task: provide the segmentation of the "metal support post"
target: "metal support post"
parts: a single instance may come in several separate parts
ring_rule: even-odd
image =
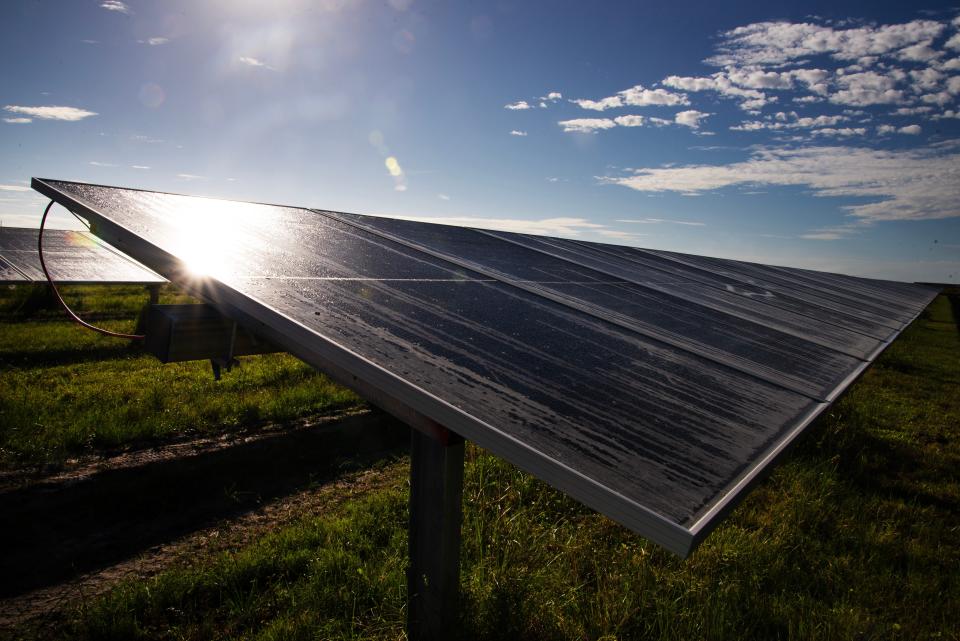
[[[414,429],[412,433],[411,459],[408,587],[408,638],[412,641],[434,641],[454,639],[458,636],[456,628],[458,616],[460,538],[461,534],[464,439],[446,430],[441,440]]]
[[[152,306],[158,304],[161,285],[159,284],[151,284],[146,287],[149,293],[149,302]]]

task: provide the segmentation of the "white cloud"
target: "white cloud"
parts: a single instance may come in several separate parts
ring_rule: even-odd
[[[930,46],[933,40],[926,40],[904,48],[899,52],[898,57],[903,60],[918,62],[928,62],[932,60],[944,56],[943,52],[936,51]]]
[[[924,95],[920,98],[924,103],[931,104],[935,104],[941,106],[945,105],[953,100],[952,96],[947,91],[942,91],[937,93]]]
[[[830,78],[830,73],[823,69],[815,68],[817,69],[799,69],[789,72],[795,79],[805,84],[810,91],[816,94],[825,95],[828,89],[826,82]]]
[[[3,118],[4,122],[12,124],[26,124],[32,122],[32,118],[22,117],[14,117],[10,118]]]
[[[274,68],[262,61],[256,58],[249,56],[240,56],[238,59],[239,62],[245,65],[253,67],[262,68],[270,70],[275,70]]]
[[[132,13],[128,6],[123,2],[119,0],[104,0],[100,5],[101,8],[111,11],[122,13],[128,15]]]
[[[931,119],[935,120],[948,119],[960,119],[960,111],[946,110],[940,114],[931,115]]]
[[[676,114],[674,120],[676,124],[696,129],[700,127],[700,121],[711,115],[712,114],[697,111],[695,110],[686,110]]]
[[[732,68],[728,70],[726,77],[735,84],[745,88],[758,89],[793,89],[793,76],[791,72],[768,71],[758,67],[748,67],[743,69]]]
[[[176,176],[181,179],[190,181],[195,180],[202,180],[206,178],[205,176],[198,175],[186,173],[178,173]]]
[[[856,128],[848,128],[824,128],[814,129],[809,132],[811,135],[825,137],[842,137],[861,136],[866,134],[867,129],[862,127]]]
[[[776,65],[826,54],[838,60],[858,60],[865,57],[890,55],[937,38],[945,28],[944,23],[931,20],[915,20],[908,23],[835,29],[829,26],[806,23],[776,22],[761,22],[739,27],[721,34],[719,53],[707,59],[707,63],[719,66],[735,66]]]
[[[903,116],[925,114],[933,110],[933,107],[927,106],[919,106],[915,107],[902,107],[895,110],[891,115],[899,115]]]
[[[132,168],[139,170],[148,170],[152,168],[148,166],[138,165],[131,165],[131,169]]]
[[[19,185],[4,184],[0,184],[0,191],[15,192],[28,192],[32,191],[30,187]]]
[[[165,44],[169,42],[169,39],[164,37],[153,37],[145,40],[139,40],[138,42],[142,44],[147,44],[151,46],[157,46]]]
[[[956,33],[949,39],[945,42],[944,47],[956,50],[960,50],[960,33]]]
[[[599,130],[611,129],[617,125],[613,120],[605,118],[600,119],[590,118],[580,118],[557,122],[562,127],[564,132],[587,133],[594,133]]]
[[[606,229],[598,230],[595,233],[600,236],[607,239],[612,239],[621,242],[633,240],[638,240],[647,235],[643,234],[640,234],[618,230]]]
[[[673,93],[661,88],[653,89],[645,89],[641,85],[637,85],[629,89],[619,92],[619,95],[623,97],[624,104],[630,106],[647,106],[656,105],[667,106],[686,105],[690,104],[688,99],[685,95]]]
[[[815,232],[807,233],[800,236],[801,239],[810,240],[822,240],[827,241],[838,240],[845,237],[844,235],[838,232],[830,231],[817,231]]]
[[[624,115],[614,118],[614,122],[618,125],[626,127],[636,127],[643,126],[645,122],[645,117],[641,115]]]
[[[450,197],[448,195],[441,193],[437,193],[437,198],[444,201],[449,201]]]
[[[602,111],[611,108],[618,108],[623,106],[622,99],[618,96],[612,96],[597,101],[586,99],[573,99],[569,101],[584,109]]]
[[[586,232],[596,232],[608,227],[583,218],[562,217],[532,220],[522,219],[493,219],[461,216],[457,217],[415,217],[397,216],[404,219],[477,228],[499,230],[520,233],[566,237],[579,236]]]
[[[541,97],[540,98],[541,101],[551,102],[555,102],[559,100],[563,97],[561,93],[556,91],[552,91]]]
[[[112,163],[108,163],[99,161],[89,161],[88,164],[92,166],[103,167],[115,167],[118,166]]]
[[[913,83],[912,90],[919,93],[934,90],[946,76],[942,72],[932,67],[927,67],[923,69],[915,69],[910,71],[909,75]]]
[[[897,127],[892,125],[881,125],[877,127],[877,133],[881,135],[897,132]]]
[[[920,125],[914,124],[913,125],[905,126],[899,128],[898,132],[902,134],[913,135],[917,135],[921,133],[922,129]]]
[[[628,89],[621,91],[614,95],[597,100],[581,99],[574,99],[570,101],[584,109],[601,111],[612,108],[617,108],[625,106],[673,106],[690,104],[686,95],[674,93],[661,88],[653,89],[648,89],[639,84]]]
[[[661,81],[662,85],[691,92],[712,91],[717,92],[727,97],[742,99],[740,107],[745,110],[761,108],[774,99],[755,89],[737,86],[725,73],[719,72],[707,77],[691,77],[669,76]]]
[[[693,165],[639,169],[625,177],[607,177],[602,181],[646,192],[700,193],[737,185],[807,186],[817,196],[866,198],[869,202],[844,207],[855,217],[868,221],[883,220],[936,219],[960,216],[960,181],[956,180],[955,167],[960,166],[960,155],[957,144],[952,143],[941,148],[932,148],[888,151],[844,146],[809,147],[794,149],[758,149],[747,160],[723,165]]]
[[[884,75],[871,71],[866,72],[838,75],[835,83],[842,89],[829,97],[829,101],[838,104],[857,106],[865,106],[878,104],[899,103],[904,102],[904,94],[902,90],[895,88],[899,79],[891,75]]]
[[[776,130],[808,128],[831,127],[841,122],[849,120],[848,115],[821,115],[813,117],[799,117],[795,111],[789,112],[777,112],[771,120],[761,121],[745,121],[729,129],[739,131]]]
[[[525,137],[528,135],[526,131],[516,130],[512,130],[508,133],[513,136]]]
[[[947,80],[946,86],[948,93],[952,94],[956,94],[960,93],[960,76],[953,76]]]
[[[29,117],[40,119],[68,121],[78,121],[85,118],[98,115],[98,113],[78,108],[65,106],[42,106],[32,107],[11,105],[7,105],[3,108],[8,112],[22,114]]]
[[[687,226],[706,226],[706,224],[702,222],[675,220],[671,219],[649,218],[645,218],[641,219],[617,219],[615,222],[637,224],[673,224]]]
[[[509,110],[526,110],[532,108],[530,104],[525,101],[521,100],[516,102],[505,105],[505,108]]]

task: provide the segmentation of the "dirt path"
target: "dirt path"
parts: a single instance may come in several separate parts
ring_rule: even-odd
[[[321,513],[361,493],[398,482],[406,473],[406,464],[400,460],[410,435],[406,428],[383,414],[357,411],[312,420],[292,429],[264,429],[249,433],[192,440],[80,463],[49,477],[24,474],[0,477],[0,511],[7,526],[0,529],[0,632],[9,633],[26,623],[56,624],[79,603],[105,591],[123,579],[150,577],[173,563],[185,562],[245,545],[271,529],[305,515]]]

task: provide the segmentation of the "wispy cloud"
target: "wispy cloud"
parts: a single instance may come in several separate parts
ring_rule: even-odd
[[[186,173],[178,173],[176,176],[181,179],[189,181],[198,180],[205,180],[206,178],[205,176]]]
[[[616,222],[636,224],[671,224],[689,226],[705,226],[707,223],[692,221],[686,221],[669,219],[653,218],[644,218],[640,219],[617,219]]]
[[[0,184],[0,191],[13,192],[28,192],[32,191],[30,187],[26,186],[9,184]]]
[[[32,122],[32,118],[22,117],[11,117],[7,118],[3,118],[4,122],[11,124],[26,124]]]
[[[527,110],[532,108],[528,102],[524,100],[520,100],[513,103],[510,103],[504,106],[505,109],[512,110]]]
[[[685,95],[671,92],[661,88],[653,89],[644,88],[641,84],[627,89],[623,90],[614,95],[596,100],[584,99],[574,99],[570,101],[584,109],[600,111],[627,106],[652,106],[656,105],[663,106],[688,105],[689,101]]]
[[[549,91],[546,95],[539,97],[539,106],[542,108],[546,108],[550,104],[555,103],[562,99],[562,94],[557,91]]]
[[[733,29],[722,34],[717,54],[707,59],[708,63],[720,66],[775,65],[825,54],[839,61],[855,61],[871,56],[897,55],[906,48],[930,41],[939,36],[945,29],[945,23],[931,20],[915,20],[904,24],[842,28],[811,23],[771,22],[760,22]]]
[[[139,170],[148,170],[152,168],[150,166],[138,165],[131,165],[131,168]]]
[[[112,163],[108,163],[99,161],[89,161],[88,164],[92,166],[103,167],[116,167],[117,165]]]
[[[38,106],[34,107],[28,106],[7,105],[3,108],[8,112],[22,114],[26,116],[39,119],[69,121],[78,121],[90,117],[98,115],[97,113],[83,109],[65,106]]]
[[[398,216],[404,219],[486,229],[498,230],[532,234],[571,237],[579,236],[586,232],[596,232],[607,229],[606,225],[595,223],[585,218],[563,217],[540,219],[521,219],[505,218],[497,219],[462,216],[456,217],[410,217]]]
[[[922,131],[922,126],[914,124],[900,127],[892,125],[881,125],[877,127],[877,133],[882,135],[883,134],[897,133],[911,135],[919,135]]]
[[[107,10],[124,14],[131,16],[132,12],[126,4],[120,0],[103,0],[100,5],[100,7]]]
[[[691,110],[686,110],[676,114],[673,120],[656,117],[649,117],[638,115],[625,115],[612,118],[581,118],[561,121],[557,122],[562,128],[564,132],[573,133],[596,133],[602,130],[608,130],[617,127],[641,127],[649,125],[660,127],[672,125],[679,125],[694,129],[699,129],[700,121],[713,114]]]
[[[157,46],[165,44],[169,42],[169,38],[163,37],[152,37],[145,40],[138,40],[138,43],[142,44],[146,44],[150,46]]]
[[[598,118],[581,118],[561,121],[557,123],[562,127],[564,132],[583,133],[595,133],[600,130],[610,129],[617,126],[613,120],[606,118],[596,119]]]
[[[270,70],[275,70],[274,68],[262,61],[256,58],[249,56],[241,56],[237,59],[240,63],[248,66]]]
[[[817,196],[846,197],[869,199],[867,203],[844,206],[852,216],[871,221],[886,220],[935,219],[960,216],[960,181],[956,180],[955,167],[960,166],[960,154],[956,143],[940,148],[889,151],[845,146],[809,147],[794,149],[765,148],[754,151],[749,159],[725,165],[688,165],[634,170],[631,175],[604,178],[603,182],[646,192],[702,193],[736,185],[761,185],[806,186]]]
[[[444,201],[450,201],[450,197],[447,195],[442,193],[438,193],[440,194],[437,194],[437,198]]]
[[[516,130],[512,130],[508,133],[513,136],[525,137],[528,135],[526,131]]]
[[[687,110],[677,113],[675,116],[674,122],[679,125],[685,126],[696,130],[700,125],[700,121],[711,115],[712,114],[696,111],[698,110]]]

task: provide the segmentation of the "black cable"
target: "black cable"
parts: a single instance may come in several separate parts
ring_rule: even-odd
[[[50,210],[55,202],[51,199],[44,212],[41,220],[38,237],[38,249],[41,266],[47,280],[60,304],[70,317],[80,325],[103,335],[131,340],[143,340],[145,335],[119,333],[94,326],[83,320],[71,310],[62,297],[45,264],[43,253],[43,235],[45,223]]]

